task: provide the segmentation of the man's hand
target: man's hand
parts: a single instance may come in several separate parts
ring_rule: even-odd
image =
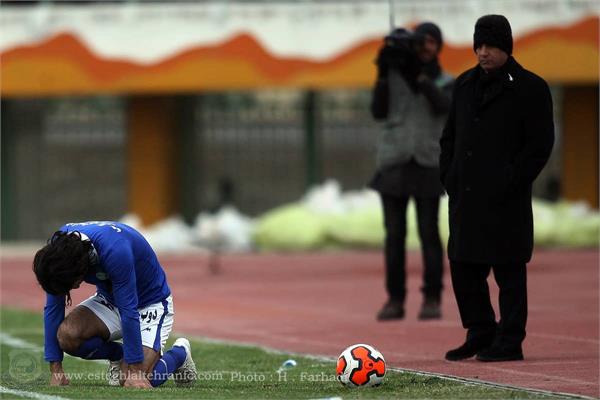
[[[153,388],[145,375],[145,371],[142,368],[142,363],[139,364],[130,364],[128,368],[127,378],[125,379],[124,387],[141,388]]]
[[[62,362],[50,362],[50,386],[64,386],[69,385],[70,381],[65,374],[62,366]]]

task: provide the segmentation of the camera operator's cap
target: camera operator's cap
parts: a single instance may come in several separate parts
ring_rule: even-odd
[[[438,44],[439,48],[441,49],[443,45],[443,40],[442,33],[439,27],[435,24],[431,22],[423,22],[415,27],[415,33],[423,35],[429,35],[435,39]]]
[[[475,25],[473,50],[475,50],[484,44],[496,47],[502,50],[509,55],[511,55],[513,47],[512,31],[509,21],[503,15],[492,15],[484,15],[478,19]]]

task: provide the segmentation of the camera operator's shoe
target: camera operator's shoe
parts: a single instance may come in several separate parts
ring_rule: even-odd
[[[191,386],[196,381],[197,377],[197,372],[195,364],[192,359],[191,350],[191,346],[188,340],[184,338],[179,338],[174,342],[173,347],[180,346],[184,348],[186,352],[186,358],[183,364],[174,372],[173,377],[176,385],[181,386]]]
[[[426,298],[424,301],[417,319],[421,320],[440,319],[441,317],[441,313],[440,300],[433,298]]]
[[[518,361],[524,359],[523,354],[521,347],[505,346],[494,344],[494,345],[477,353],[476,359],[479,361],[488,362],[513,361]]]
[[[445,359],[449,361],[458,361],[470,358],[476,355],[491,346],[493,341],[493,336],[488,337],[476,338],[469,339],[462,345],[459,347],[451,350],[446,353]]]
[[[402,302],[394,300],[389,300],[382,308],[377,315],[377,320],[382,321],[395,320],[404,318],[404,307]]]

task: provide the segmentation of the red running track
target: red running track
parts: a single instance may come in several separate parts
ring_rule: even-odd
[[[529,269],[529,313],[528,336],[524,344],[525,362],[482,363],[474,360],[452,363],[442,359],[445,351],[462,343],[464,337],[447,272],[445,277],[446,287],[443,299],[443,320],[422,323],[416,317],[421,301],[419,290],[421,282],[420,254],[412,252],[408,257],[408,281],[407,316],[404,321],[377,323],[374,316],[384,301],[382,256],[376,252],[352,252],[284,255],[226,255],[221,257],[220,274],[211,274],[205,257],[198,255],[179,256],[165,255],[160,257],[173,291],[176,311],[175,330],[193,335],[258,344],[282,350],[336,357],[347,345],[362,342],[369,343],[381,350],[389,364],[397,367],[446,374],[523,387],[599,397],[599,323],[598,250],[581,251],[537,251]],[[30,257],[9,257],[5,255],[1,262],[2,284],[1,304],[41,311],[44,297],[31,272]],[[89,286],[73,293],[74,304],[93,290]],[[497,294],[496,285],[490,282],[495,298]]]

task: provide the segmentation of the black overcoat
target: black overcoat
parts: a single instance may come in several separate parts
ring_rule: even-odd
[[[547,84],[543,79],[520,66],[514,59],[510,57],[497,76],[476,101],[476,89],[482,73],[479,66],[467,71],[457,78],[450,113],[441,138],[440,172],[442,182],[449,196],[449,213],[450,235],[448,245],[448,256],[451,261],[492,264],[525,263],[531,259],[533,247],[532,183],[546,163],[551,153],[554,141],[553,109],[551,95]]]

